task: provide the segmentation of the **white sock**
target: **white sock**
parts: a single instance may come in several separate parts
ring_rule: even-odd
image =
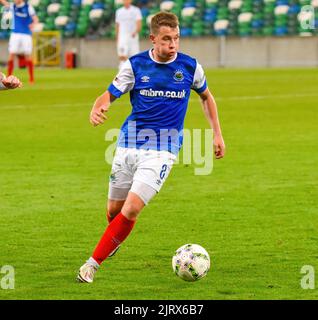
[[[95,267],[98,269],[99,267],[99,265],[94,258],[90,257],[86,262]]]

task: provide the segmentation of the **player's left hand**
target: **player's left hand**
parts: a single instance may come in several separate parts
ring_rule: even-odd
[[[225,144],[222,136],[220,135],[216,135],[218,136],[215,136],[213,141],[214,147],[215,158],[218,159],[220,159],[224,157],[225,153]]]
[[[30,31],[33,32],[34,32],[36,24],[35,22],[32,22],[29,26]]]
[[[8,89],[13,89],[22,87],[22,82],[16,77],[12,75],[2,79],[2,81],[3,85]]]

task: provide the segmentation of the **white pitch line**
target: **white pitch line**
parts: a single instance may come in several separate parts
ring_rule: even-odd
[[[60,107],[73,107],[86,106],[90,106],[92,105],[91,101],[90,103],[72,103],[66,104],[68,103],[54,104],[46,104],[42,105],[37,103],[36,106],[36,107],[41,108],[41,107],[45,108],[47,107],[51,108]],[[19,109],[31,109],[35,106],[31,104],[28,105],[20,105],[4,106],[0,106],[0,110],[4,110]]]
[[[277,98],[281,99],[288,98],[295,98],[310,97],[314,97],[318,96],[318,93],[304,93],[302,94],[291,94],[275,95],[271,95],[251,96],[243,96],[223,97],[216,97],[216,100],[257,100],[268,99]]]
[[[83,85],[72,85],[60,84],[62,85],[47,86],[37,85],[32,87],[28,86],[29,87],[24,87],[21,89],[19,90],[28,91],[39,91],[37,90],[46,91],[56,90],[75,89],[73,90],[80,89],[89,89],[94,88],[98,89],[100,88],[95,85],[91,84],[92,85],[87,84]],[[107,84],[105,86],[107,89]]]
[[[295,94],[273,95],[251,96],[239,96],[225,97],[219,96],[221,97],[216,97],[216,102],[221,101],[250,100],[255,100],[274,99],[272,98],[280,99],[295,98],[318,97],[318,93],[304,93],[302,94]],[[93,101],[85,103],[81,102],[82,103],[67,103],[47,104],[41,105],[37,103],[36,106],[39,107],[48,107],[52,108],[59,107],[78,107],[85,106],[90,107],[93,105]],[[19,104],[21,105],[4,106],[0,106],[0,110],[15,109],[22,109],[35,107],[32,104],[28,105]],[[192,98],[188,101],[195,102],[199,101],[199,98]],[[130,102],[118,102],[122,105],[130,105]]]

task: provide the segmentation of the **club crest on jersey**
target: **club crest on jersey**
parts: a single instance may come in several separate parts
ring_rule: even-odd
[[[183,71],[181,70],[176,70],[174,74],[174,78],[173,76],[174,80],[175,80],[179,82],[183,80],[184,78]]]
[[[145,83],[149,82],[150,78],[149,76],[144,76],[141,78],[141,82]]]

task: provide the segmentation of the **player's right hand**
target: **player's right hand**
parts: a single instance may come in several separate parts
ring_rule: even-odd
[[[107,117],[103,113],[108,111],[108,108],[105,106],[101,106],[99,107],[93,107],[93,108],[90,114],[90,123],[94,126],[98,126],[99,124],[103,124],[106,119],[107,121]]]
[[[5,77],[1,79],[2,84],[8,89],[13,89],[22,87],[22,82],[16,77],[12,75],[11,76]]]

